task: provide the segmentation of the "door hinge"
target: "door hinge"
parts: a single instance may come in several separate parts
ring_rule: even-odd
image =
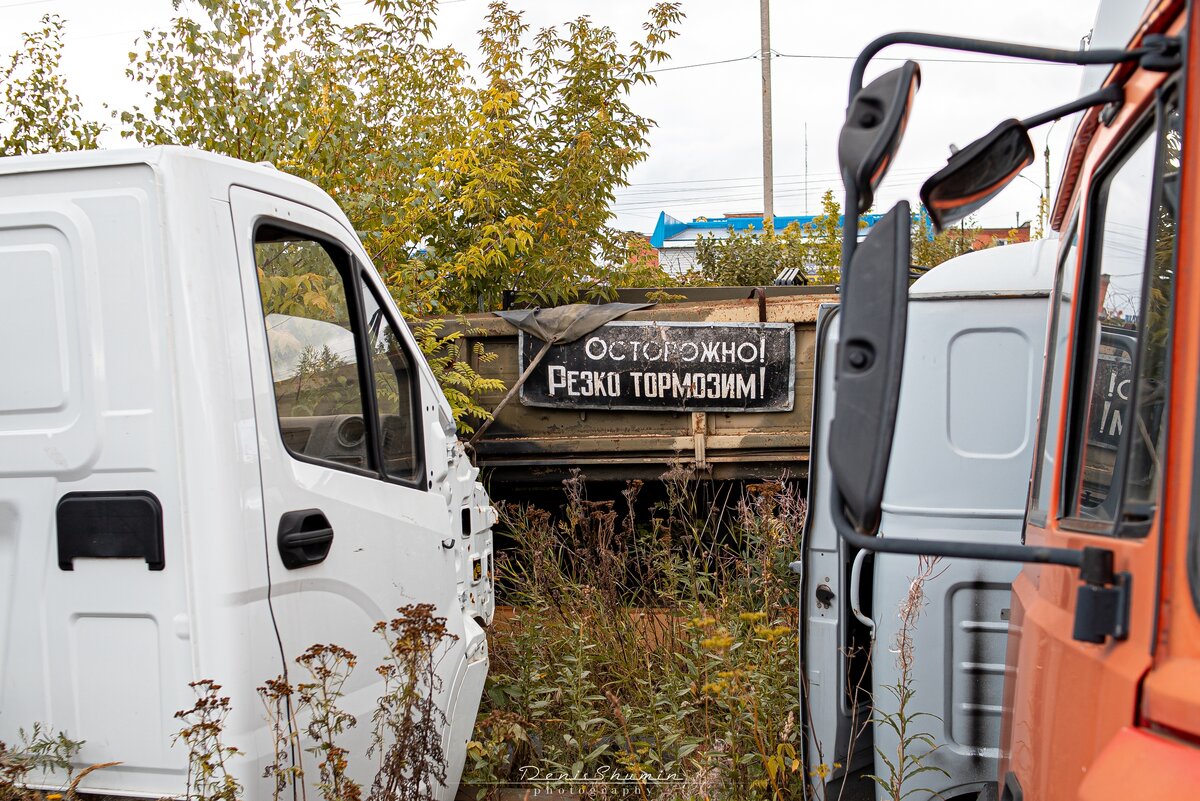
[[[1078,588],[1074,624],[1073,639],[1102,645],[1109,636],[1116,641],[1128,638],[1132,576],[1129,572],[1113,573],[1113,552],[1107,549],[1088,547],[1084,549],[1080,576],[1085,583]]]

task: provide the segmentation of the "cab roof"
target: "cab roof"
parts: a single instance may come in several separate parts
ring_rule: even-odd
[[[951,259],[932,269],[910,286],[909,297],[914,300],[965,297],[1032,296],[1048,296],[1053,285],[1055,265],[1059,239],[1043,239],[1029,242],[993,247],[973,252]]]
[[[0,178],[40,172],[95,169],[131,165],[147,165],[155,172],[164,187],[172,187],[188,192],[204,191],[211,197],[228,202],[229,186],[239,185],[295,200],[323,211],[341,222],[348,229],[353,230],[345,215],[329,195],[311,182],[283,172],[268,164],[249,162],[189,147],[168,145],[142,148],[79,151],[0,158]],[[0,198],[6,192],[0,183]]]

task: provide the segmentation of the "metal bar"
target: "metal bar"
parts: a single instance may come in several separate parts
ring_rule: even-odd
[[[707,419],[706,412],[694,412],[692,415],[692,426],[693,432],[695,465],[697,469],[703,469],[707,466],[706,451]]]
[[[857,548],[871,550],[876,552],[963,558],[991,561],[1054,564],[1078,568],[1082,565],[1083,551],[1072,549],[1021,545],[896,538],[857,532],[845,515],[841,494],[834,480],[831,490],[831,517],[840,536],[849,544]]]
[[[1115,102],[1121,102],[1124,98],[1124,90],[1122,86],[1112,85],[1058,107],[1022,120],[1021,123],[1027,130],[1058,119],[1067,115],[1093,106]]]
[[[870,60],[886,47],[897,44],[905,44],[1009,57],[1029,60],[1081,65],[1114,64],[1137,59],[1154,49],[1147,47],[1130,49],[1067,50],[964,37],[914,32],[895,32],[879,37],[866,46],[855,61],[851,76],[848,103],[852,101],[861,89],[866,67]]]

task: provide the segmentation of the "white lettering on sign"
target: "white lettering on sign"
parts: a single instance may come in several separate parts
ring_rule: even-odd
[[[594,361],[609,359],[616,361],[653,362],[670,362],[675,355],[686,363],[698,361],[717,364],[766,364],[766,337],[760,338],[759,342],[706,342],[702,343],[688,342],[648,342],[620,339],[609,342],[598,336],[593,336],[585,341],[584,353],[587,359]]]
[[[752,400],[762,398],[765,385],[765,368],[760,368],[758,375],[751,374],[701,373],[633,372],[627,374],[632,382],[633,397],[641,398],[710,399]]]
[[[767,378],[766,368],[760,368],[757,375],[726,373],[627,373],[636,398],[710,398],[725,401],[742,401],[760,398]],[[622,374],[603,371],[578,371],[554,364],[547,372],[551,397],[594,398],[618,398],[622,389]]]
[[[793,327],[786,323],[702,323],[680,322],[642,323],[615,321],[604,325],[574,341],[552,345],[540,368],[531,372],[521,388],[521,400],[525,405],[582,409],[670,411],[706,410],[731,412],[746,411],[791,411],[795,381],[795,339]],[[534,358],[544,343],[522,331],[520,341],[522,368]]]
[[[562,366],[554,365],[548,369],[548,387],[550,396],[585,397],[619,397],[621,393],[621,374],[607,371],[589,371],[569,370]]]

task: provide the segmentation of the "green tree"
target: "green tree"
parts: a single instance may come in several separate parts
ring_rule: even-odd
[[[611,295],[612,286],[621,280],[628,236],[609,225],[615,189],[627,185],[628,170],[646,157],[647,134],[653,123],[630,107],[628,100],[633,87],[654,81],[648,70],[668,57],[663,47],[683,17],[677,3],[658,3],[650,9],[643,39],[622,47],[612,30],[583,16],[568,23],[563,31],[547,27],[532,37],[522,15],[501,2],[493,2],[481,35],[483,83],[463,90],[468,108],[466,135],[440,152],[422,175],[432,192],[409,205],[428,249],[422,258],[456,280],[444,299],[451,310],[497,308],[504,290],[516,291],[519,300],[544,305]]]
[[[741,232],[730,228],[725,237],[704,236],[696,240],[696,263],[706,283],[719,286],[757,286],[770,284],[781,270],[796,267],[805,275],[805,249],[801,240],[802,234],[800,226],[794,221],[778,234],[771,224],[764,230],[749,229]]]
[[[48,14],[41,18],[40,27],[22,35],[22,44],[0,67],[0,155],[8,156],[95,148],[103,126],[84,117],[80,98],[70,91],[61,73],[64,21],[56,15]]]
[[[147,87],[150,103],[121,113],[128,134],[142,142],[187,144],[253,161],[265,160],[321,185],[343,205],[399,299],[413,315],[498,308],[503,290],[515,290],[526,300],[549,303],[605,294],[624,259],[625,237],[609,225],[614,190],[626,184],[629,170],[644,158],[651,121],[628,106],[633,87],[654,80],[649,70],[668,56],[664,48],[683,17],[676,2],[652,6],[642,39],[622,47],[612,30],[583,17],[532,35],[521,14],[502,2],[492,2],[480,36],[482,77],[476,82],[460,52],[430,45],[437,0],[371,0],[372,19],[352,25],[343,23],[333,0],[198,0],[169,27],[149,34],[131,57],[128,76]]]
[[[911,240],[912,264],[919,268],[932,268],[950,259],[972,251],[979,228],[971,217],[961,225],[932,235],[928,214],[917,213],[913,222]]]
[[[629,108],[628,95],[636,85],[653,81],[648,69],[668,57],[663,47],[683,16],[674,2],[651,7],[643,38],[623,48],[611,30],[584,17],[529,37],[528,24],[504,2],[492,2],[480,36],[482,77],[476,81],[458,50],[431,45],[437,0],[369,0],[372,16],[364,22],[345,24],[334,0],[195,0],[165,29],[148,32],[131,54],[127,76],[146,87],[148,102],[119,114],[127,135],[145,144],[186,144],[252,161],[268,161],[327,190],[346,212],[403,311],[412,317],[498,308],[504,290],[516,290],[523,299],[546,304],[609,293],[624,261],[624,237],[610,226],[609,204],[634,164],[645,158],[646,137],[652,122]],[[471,402],[458,402],[485,388],[445,338],[432,331],[417,338],[444,358],[433,363],[460,416],[486,414]]]
[[[836,284],[840,279],[841,230],[841,207],[832,190],[827,190],[822,197],[822,211],[802,227],[794,221],[777,233],[773,225],[758,233],[753,229],[743,232],[731,230],[725,238],[703,237],[697,240],[697,264],[705,280],[716,285],[749,286],[770,284],[783,269],[798,268],[803,283]]]
[[[822,211],[805,228],[806,261],[815,270],[816,278],[815,284],[836,284],[840,282],[840,274],[842,235],[841,206],[833,191],[827,189],[822,197]],[[865,227],[865,223],[860,221],[859,228]]]

